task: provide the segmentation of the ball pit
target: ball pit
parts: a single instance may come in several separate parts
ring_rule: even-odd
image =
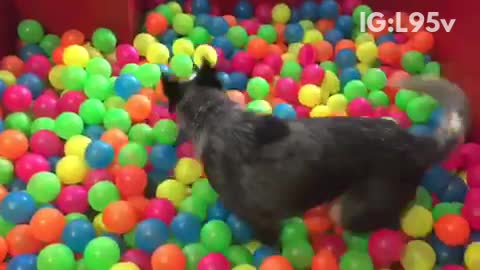
[[[439,114],[436,102],[406,89],[394,89],[390,84],[401,77],[419,73],[439,76],[440,65],[428,57],[435,41],[429,33],[358,33],[359,13],[373,11],[355,0],[339,4],[332,0],[320,2],[306,1],[299,5],[263,3],[255,6],[247,0],[238,1],[232,15],[222,16],[216,4],[206,0],[193,0],[181,5],[174,2],[155,5],[145,18],[144,30],[129,43],[118,44],[116,35],[109,29],[99,28],[89,37],[73,28],[60,36],[49,34],[38,21],[24,20],[18,26],[18,35],[22,43],[18,56],[7,56],[0,63],[0,269],[111,269],[115,270],[156,269],[234,269],[238,270],[329,269],[383,269],[428,270],[477,269],[480,265],[479,231],[480,227],[479,158],[480,146],[472,143],[462,145],[445,164],[431,169],[425,176],[413,205],[403,217],[401,231],[381,230],[364,235],[344,232],[329,219],[327,206],[321,206],[287,222],[280,236],[280,250],[256,242],[248,225],[222,206],[204,174],[201,162],[194,158],[192,144],[181,138],[174,116],[165,109],[160,76],[170,72],[181,78],[188,78],[203,57],[216,64],[227,95],[248,110],[287,119],[306,117],[387,117],[416,133],[429,134],[438,124]]]

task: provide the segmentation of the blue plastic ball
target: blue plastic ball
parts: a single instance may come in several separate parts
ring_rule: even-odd
[[[56,168],[56,165],[61,158],[61,157],[56,156],[52,156],[48,158],[48,160],[50,167],[53,171],[53,168]]]
[[[335,62],[338,66],[338,67],[343,69],[346,68],[351,67],[355,67],[357,63],[357,59],[354,51],[353,51],[349,49],[341,49],[337,54],[335,58]]]
[[[44,81],[35,74],[31,73],[25,73],[18,78],[16,83],[20,85],[22,85],[29,89],[32,94],[33,98],[36,98],[41,95],[45,88]]]
[[[234,47],[231,41],[227,37],[223,36],[218,36],[213,38],[211,45],[214,47],[222,49],[223,52],[226,57],[228,58],[232,56],[234,49]]]
[[[227,223],[231,229],[233,238],[236,243],[241,244],[247,243],[253,239],[253,232],[250,225],[248,224],[244,221],[240,219],[235,215],[234,214],[230,214],[227,219]]]
[[[49,203],[43,203],[39,205],[38,204],[38,209],[49,208],[53,209],[57,208],[53,205]]]
[[[178,39],[178,34],[172,29],[168,29],[160,38],[161,43],[162,43],[165,45],[172,45],[175,40]]]
[[[83,253],[86,246],[90,241],[96,237],[96,232],[91,222],[87,220],[83,219],[78,219],[70,222],[66,224],[62,233],[62,239],[63,243],[69,247],[73,251],[77,253]]]
[[[228,31],[229,27],[229,25],[226,20],[222,17],[218,16],[216,16],[212,18],[211,23],[207,28],[208,32],[214,37],[221,36],[225,35]]]
[[[164,244],[168,241],[169,237],[169,229],[165,223],[157,219],[146,219],[138,224],[135,230],[134,236],[136,247],[148,253],[152,253],[158,247]]]
[[[27,61],[31,56],[36,55],[45,55],[46,57],[46,54],[42,48],[39,45],[35,44],[27,44],[21,48],[19,53],[20,57],[23,61]]]
[[[218,201],[212,205],[208,208],[207,214],[208,220],[219,220],[226,221],[227,217],[228,219],[229,212],[223,205],[220,201]]]
[[[470,242],[480,242],[480,231],[472,231],[470,237]]]
[[[98,125],[88,125],[84,130],[83,134],[89,138],[93,140],[99,140],[105,131],[105,130],[102,126]]]
[[[7,270],[37,270],[37,256],[33,254],[21,254],[23,255],[14,256],[9,262],[7,268]]]
[[[24,191],[14,191],[7,194],[3,200],[0,205],[0,215],[7,221],[11,223],[17,224],[28,223],[35,212],[36,208],[35,202],[32,196],[28,193]]]
[[[377,38],[376,43],[377,45],[381,45],[383,43],[388,42],[392,42],[396,43],[395,36],[394,38],[393,34],[389,33],[387,34],[385,34]]]
[[[161,64],[157,65],[161,68],[160,69],[162,75],[167,75],[167,76],[172,74],[172,72],[168,65],[164,64]]]
[[[285,28],[284,34],[285,40],[289,43],[295,43],[300,42],[303,40],[304,34],[304,30],[302,26],[298,23],[289,23]]]
[[[272,248],[267,246],[262,246],[253,252],[253,263],[255,267],[260,267],[260,266],[265,259],[271,256],[275,255],[279,255],[279,252],[278,252]]]
[[[85,159],[88,165],[92,168],[96,169],[103,168],[107,168],[113,161],[115,156],[115,152],[113,147],[109,144],[100,140],[96,140],[91,142],[87,147],[85,153]]]
[[[176,216],[175,216],[170,225],[171,231],[177,240],[184,244],[194,243],[199,241],[200,237],[200,232],[202,227],[202,223],[200,219],[196,216],[189,213],[180,213]]]
[[[437,194],[442,202],[462,202],[463,204],[466,195],[468,191],[468,187],[467,185],[460,177],[456,176],[452,176],[446,188],[443,193],[439,194]]]
[[[116,94],[125,100],[126,100],[133,95],[137,93],[141,90],[142,86],[140,82],[134,75],[128,74],[123,74],[119,76],[118,76],[114,84],[114,89]]]
[[[327,19],[332,20],[336,19],[339,15],[339,10],[340,12],[339,5],[333,0],[326,0],[321,2],[317,9],[318,18],[323,19]]]
[[[240,19],[247,19],[253,17],[253,7],[251,3],[249,1],[245,0],[240,0],[236,5],[234,11],[235,16]]]
[[[464,249],[466,249],[462,246],[449,246],[440,241],[436,236],[432,237],[431,245],[435,252],[436,256],[436,264],[439,266],[443,266],[451,264],[461,265],[463,261]]]
[[[430,118],[427,124],[433,129],[437,129],[440,126],[441,122],[444,118],[444,109],[440,107],[432,111]]]
[[[340,75],[340,80],[342,88],[349,82],[353,80],[361,80],[361,74],[359,70],[357,68],[353,67],[348,67],[346,68],[341,70]]]
[[[0,98],[2,98],[3,94],[7,87],[6,83],[2,80],[0,78]]]
[[[229,74],[230,80],[230,89],[245,90],[248,82],[248,78],[244,73],[240,72],[233,72]]]
[[[344,34],[339,30],[334,28],[325,33],[324,39],[330,43],[330,44],[335,45],[341,40],[344,38]]]
[[[425,125],[422,125],[418,124],[420,125],[412,125],[409,129],[409,131],[410,133],[415,135],[416,136],[420,136],[427,137],[432,135],[433,131],[429,126]]]
[[[10,192],[15,191],[22,191],[26,189],[26,182],[20,180],[16,178],[8,184],[8,189]]]
[[[175,165],[177,161],[177,153],[175,147],[174,147],[170,145],[156,145],[152,147],[150,154],[150,160],[153,167],[155,169],[163,171],[168,171],[174,168]]]
[[[227,74],[229,73],[222,72],[218,72],[217,75],[217,79],[221,82],[223,90],[224,89],[230,89],[230,84],[231,84],[229,75]]]
[[[317,11],[317,5],[314,1],[310,0],[304,1],[300,8],[300,13],[302,18],[305,19],[315,21],[317,18],[317,14],[316,9]]]
[[[200,15],[196,16],[195,22],[195,26],[198,26],[203,27],[207,29],[211,23],[212,17],[211,15],[207,14],[198,14]]]
[[[342,32],[345,37],[351,37],[354,27],[354,23],[352,18],[351,16],[343,15],[341,16],[339,16],[336,21],[336,28],[340,31]]]
[[[296,119],[296,112],[293,106],[287,103],[281,103],[276,106],[273,111],[273,115],[281,119]]]
[[[3,132],[4,130],[5,129],[3,120],[0,119],[0,132]]]
[[[209,14],[210,12],[210,2],[207,0],[193,0],[192,3],[192,7],[191,5],[192,12],[194,15],[203,14]]]
[[[446,170],[437,164],[427,171],[423,176],[421,185],[430,192],[434,193],[437,195],[443,194],[449,184],[451,178],[451,174]]]
[[[301,11],[297,8],[291,8],[291,15],[289,21],[291,23],[298,23],[302,18]]]

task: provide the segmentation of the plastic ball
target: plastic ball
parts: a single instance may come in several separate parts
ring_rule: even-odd
[[[135,63],[139,61],[139,53],[135,47],[129,44],[120,44],[116,49],[115,54],[116,52],[116,58],[119,63]]]
[[[298,94],[298,99],[300,103],[301,104],[310,108],[312,108],[321,103],[321,89],[317,86],[312,84],[308,84],[301,87]]]
[[[119,261],[120,257],[120,250],[118,245],[115,241],[108,237],[103,236],[94,239],[89,242],[85,248],[84,253],[84,261],[88,269],[89,268],[101,270],[109,270],[113,265]]]
[[[480,259],[478,255],[480,251],[480,243],[478,242],[477,242],[469,244],[466,248],[464,258],[465,265],[466,265],[468,269],[475,269],[480,266]]]
[[[154,127],[153,132],[153,133],[156,138],[157,143],[161,144],[170,145],[174,144],[177,139],[178,133],[178,129],[176,124],[174,121],[167,119],[162,119],[157,122]]]
[[[252,17],[253,13],[253,9],[252,4],[248,1],[244,0],[240,0],[236,5],[234,11],[235,16],[236,16],[241,19],[247,19]]]
[[[284,32],[285,40],[289,43],[293,43],[300,42],[303,40],[304,36],[305,33],[303,28],[300,24],[296,23],[292,23],[287,25]]]
[[[248,242],[252,240],[253,236],[253,232],[250,226],[244,221],[238,218],[236,215],[230,214],[226,221],[230,228],[232,232],[233,239],[236,243],[243,244]]]
[[[81,183],[84,179],[87,173],[88,169],[87,165],[83,159],[77,156],[71,155],[70,156],[66,156],[60,159],[56,166],[56,173],[62,183],[67,184],[74,184]]]
[[[293,106],[289,104],[285,103],[281,103],[274,107],[273,114],[274,115],[279,118],[284,119],[296,119],[296,112]]]
[[[94,31],[94,32],[92,36],[92,43],[94,47],[98,49],[102,52],[105,53],[109,53],[113,52],[117,43],[117,39],[115,35],[110,29],[104,28],[99,28]]]
[[[172,57],[170,61],[170,66],[173,73],[179,78],[188,78],[192,75],[193,71],[193,62],[189,55],[183,54],[177,54]]]
[[[151,260],[152,270],[162,270],[166,269],[177,270],[185,270],[187,262],[186,261],[186,256],[182,253],[182,249],[176,245],[172,244],[166,244],[157,248],[152,255]]]
[[[209,269],[216,270],[224,270],[231,269],[231,267],[230,263],[226,257],[220,253],[211,253],[201,259],[198,264],[198,269],[201,270],[205,270]]]
[[[378,49],[375,43],[373,42],[366,42],[359,45],[358,45],[356,53],[357,57],[359,61],[367,64],[371,64],[372,63],[377,59],[378,55]]]
[[[363,98],[356,98],[349,103],[347,107],[347,111],[348,115],[356,117],[363,116],[371,116],[373,112],[373,108],[371,104],[367,99]]]
[[[467,220],[459,215],[455,215],[450,214],[442,216],[438,219],[434,226],[437,237],[443,242],[448,245],[453,246],[463,245],[466,244],[470,237],[470,227]]]
[[[82,68],[77,66],[67,66],[62,70],[60,80],[61,78],[61,87],[62,85],[65,89],[72,90],[82,90],[84,87],[87,79],[87,75],[86,71]]]
[[[429,241],[436,254],[436,264],[442,266],[453,264],[462,264],[465,247],[463,246],[449,246],[443,243],[434,235],[432,235],[432,240]]]
[[[151,270],[152,268],[150,261],[150,255],[147,253],[139,249],[129,249],[123,253],[121,261],[125,262],[129,262],[133,263],[137,265],[143,270]]]
[[[90,57],[87,50],[83,47],[79,45],[72,45],[65,48],[63,58],[63,62],[68,66],[86,67],[90,58]]]
[[[264,100],[256,100],[249,102],[246,107],[246,110],[250,112],[253,112],[259,115],[271,115],[272,113],[272,108],[269,102]]]
[[[155,42],[150,44],[149,44],[146,50],[146,58],[148,62],[156,64],[167,64],[170,56],[170,52],[168,48],[164,45],[160,43]]]
[[[9,269],[18,270],[34,270],[38,269],[37,266],[37,255],[31,254],[22,254],[12,258],[8,265],[6,269],[11,270]]]
[[[404,53],[401,60],[401,64],[404,70],[410,73],[414,74],[419,73],[424,69],[425,65],[425,58],[423,54],[417,51],[411,51]]]
[[[232,239],[232,233],[229,227],[225,222],[218,220],[213,220],[206,223],[202,228],[200,233],[200,237],[201,243],[203,243],[207,249],[213,252],[221,252],[230,246]]]
[[[42,208],[37,211],[32,217],[30,221],[30,225],[32,228],[34,236],[38,239],[46,243],[53,243],[61,238],[61,235],[66,223],[65,217],[59,210],[51,208]]]
[[[156,41],[155,37],[147,33],[140,33],[136,35],[133,41],[133,44],[136,49],[140,55],[145,56],[146,56],[149,45],[156,42]]]
[[[112,270],[140,270],[141,268],[135,264],[131,262],[122,262],[114,265],[109,269]]]
[[[401,261],[402,265],[405,269],[433,269],[436,261],[436,256],[434,251],[429,244],[422,240],[413,240],[408,243],[405,250],[405,253]]]
[[[112,75],[112,67],[110,63],[105,59],[100,57],[93,57],[95,58],[91,58],[86,67],[86,70],[89,75],[100,75],[105,77],[108,78]]]
[[[402,230],[408,235],[414,237],[424,237],[428,235],[432,231],[433,227],[433,219],[432,215],[430,211],[420,206],[415,205],[403,216],[402,221]]]
[[[35,20],[28,19],[20,22],[19,26],[18,24],[17,32],[21,40],[27,43],[38,43],[43,39],[45,32],[44,34],[44,29],[42,25],[37,21]]]
[[[169,235],[168,227],[161,221],[157,219],[146,219],[138,224],[135,229],[135,242],[138,248],[146,252],[151,253],[158,247],[166,243],[168,239]]]
[[[206,60],[211,66],[215,66],[217,64],[218,58],[219,58],[215,49],[211,46],[204,44],[197,46],[193,55],[194,64],[198,67],[200,67],[203,65],[203,61]]]
[[[170,225],[172,233],[174,234],[175,238],[183,244],[188,244],[198,242],[200,238],[201,222],[199,218],[194,215],[187,213],[180,213],[175,217],[174,217]]]
[[[16,224],[27,223],[35,212],[36,208],[35,204],[34,199],[29,193],[22,191],[17,192],[13,191],[4,197],[0,204],[0,215],[7,221]]]
[[[175,15],[175,16],[172,23],[173,27],[173,28],[177,33],[182,35],[186,35],[192,30],[194,26],[194,22],[192,17],[187,14],[182,13]]]
[[[147,175],[145,171],[139,167],[132,165],[125,165],[118,169],[115,179],[115,182],[121,194],[126,197],[142,195],[146,187],[147,183]]]
[[[16,161],[15,167],[15,171],[18,178],[23,181],[28,182],[33,175],[39,172],[49,171],[50,167],[48,161],[43,156],[36,154],[31,153],[27,153]]]
[[[368,249],[373,261],[376,266],[381,267],[389,267],[391,264],[400,260],[403,254],[406,242],[405,243],[400,232],[391,230],[384,229],[375,232],[370,236]]]
[[[131,119],[129,115],[125,110],[118,108],[112,108],[109,110],[107,110],[106,115],[105,113],[103,124],[105,128],[109,130],[112,129],[116,128],[124,132],[128,132],[130,128],[132,123]]]
[[[14,85],[6,88],[3,94],[2,99],[4,105],[7,110],[14,112],[24,111],[29,108],[33,98],[32,94],[29,89],[22,85]]]
[[[202,258],[208,254],[208,250],[200,243],[194,243],[192,244],[187,244],[182,250],[186,257],[186,262],[187,260],[186,266],[188,270],[196,270],[197,268],[198,263]]]
[[[133,229],[136,225],[137,219],[134,208],[127,202],[125,201],[116,201],[112,202],[106,206],[103,212],[102,219],[103,223],[109,232],[120,234],[126,233]]]
[[[34,84],[31,82],[28,84],[33,85],[38,85],[43,86],[42,81],[41,83],[40,79],[46,79],[48,76],[49,70],[51,69],[51,65],[47,57],[46,57],[42,55],[35,55],[31,57],[25,62],[24,69],[25,73],[28,74],[36,75],[38,77],[34,77],[30,76],[32,80],[36,79]],[[18,83],[21,84],[23,83]]]
[[[164,181],[159,185],[158,186],[156,192],[156,197],[159,198],[164,198],[170,200],[174,205],[179,206],[186,196],[187,192],[186,187],[185,185],[175,180],[169,179],[168,179]]]
[[[118,189],[112,182],[104,180],[94,184],[88,192],[88,202],[91,207],[97,211],[102,211],[111,203],[120,200],[120,193]]]
[[[114,88],[117,95],[126,100],[127,99],[133,95],[138,93],[139,92],[141,88],[141,84],[139,80],[134,76],[129,74],[123,74],[118,77],[115,81]]]
[[[89,242],[95,238],[96,233],[92,224],[87,220],[82,219],[78,219],[67,223],[64,228],[62,234],[62,240],[72,251],[82,253]]]
[[[14,175],[14,166],[12,162],[6,159],[2,158],[0,158],[0,183],[2,184],[6,184],[10,183],[13,179]]]
[[[253,69],[255,65],[255,59],[247,52],[243,51],[239,51],[233,56],[232,61],[232,67],[234,71],[241,72],[245,74],[245,75],[249,75]],[[237,89],[241,89],[243,88],[239,88]]]
[[[96,141],[89,143],[86,149],[85,154],[85,159],[88,165],[92,168],[105,168],[109,166],[112,162],[114,158],[114,150],[112,146],[102,141]]]
[[[305,66],[303,70],[302,69],[301,82],[303,84],[312,84],[316,85],[320,84],[323,80],[325,76],[325,72],[319,65],[315,64],[312,64]]]
[[[267,96],[270,90],[269,87],[270,89],[268,82],[264,79],[260,77],[255,77],[251,79],[250,79],[247,85],[247,91],[249,95],[251,98],[256,100],[263,99]]]
[[[269,82],[273,82],[275,74],[271,67],[269,65],[262,63],[257,63],[252,71],[252,77],[260,77],[268,81]]]
[[[279,23],[286,24],[289,20],[291,15],[291,11],[289,6],[285,4],[281,3],[275,5],[272,10],[272,19],[274,23]]]
[[[375,68],[370,68],[372,69],[368,69],[366,73],[362,76],[362,80],[365,84],[368,89],[373,90],[381,90],[385,87],[387,82],[387,78],[385,74],[381,69]]]

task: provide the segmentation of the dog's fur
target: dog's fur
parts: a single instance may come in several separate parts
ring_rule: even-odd
[[[402,212],[414,198],[423,174],[432,165],[443,160],[464,135],[468,121],[468,103],[461,90],[446,80],[439,79],[413,78],[403,82],[401,86],[429,94],[438,99],[444,109],[444,120],[432,137],[416,137],[390,120],[381,119],[341,117],[289,120],[281,120],[271,116],[262,116],[246,112],[234,102],[230,101],[222,90],[214,69],[206,63],[197,72],[196,77],[186,82],[178,82],[166,76],[162,79],[171,110],[176,110],[179,123],[193,141],[199,158],[204,162],[205,170],[211,184],[218,193],[223,204],[253,227],[256,238],[268,244],[275,244],[283,219],[301,214],[308,209],[341,196],[341,223],[345,229],[357,232],[364,232],[384,227],[398,227]]]

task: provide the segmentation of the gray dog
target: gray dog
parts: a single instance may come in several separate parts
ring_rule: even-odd
[[[443,79],[412,78],[402,83],[402,87],[416,90],[431,95],[439,101],[444,111],[444,117],[432,136],[414,136],[390,120],[382,119],[343,117],[287,120],[282,120],[272,116],[263,116],[245,111],[226,96],[216,75],[215,69],[205,62],[194,78],[186,82],[179,82],[169,77],[163,77],[164,90],[169,100],[169,108],[176,111],[179,125],[194,142],[197,156],[204,162],[205,170],[211,184],[219,194],[221,202],[230,210],[251,225],[257,239],[267,244],[276,244],[283,219],[302,214],[305,210],[340,197],[340,223],[348,231],[365,232],[381,228],[398,228],[402,213],[414,198],[423,175],[431,166],[445,159],[466,132],[469,113],[467,101],[461,89]]]

